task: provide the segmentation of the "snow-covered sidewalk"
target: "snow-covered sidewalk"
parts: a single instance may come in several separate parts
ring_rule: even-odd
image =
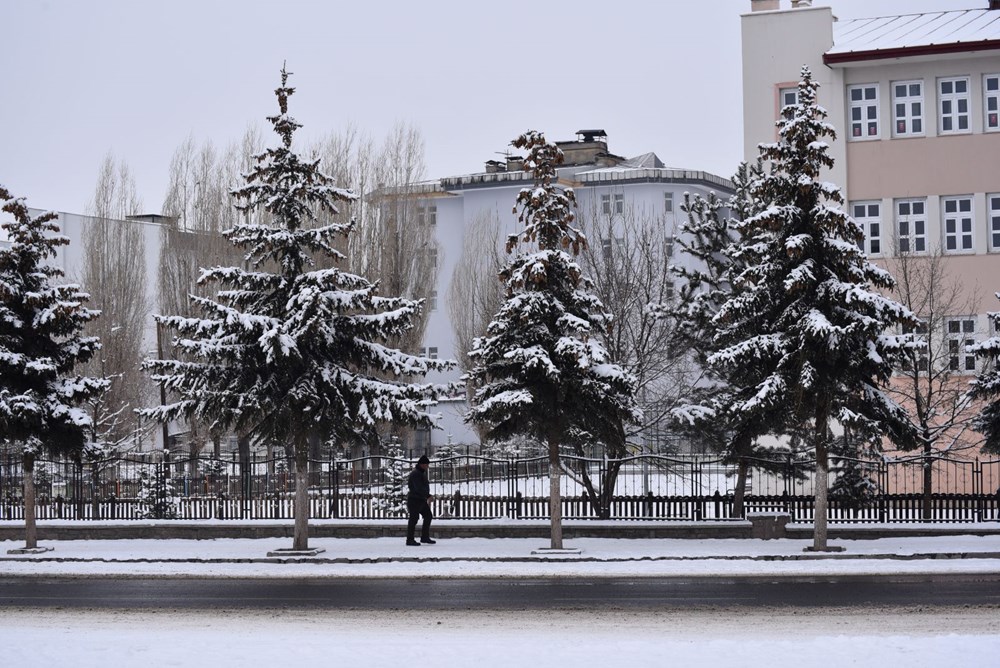
[[[532,552],[548,546],[546,540],[534,538],[441,538],[435,546],[407,547],[400,538],[314,538],[310,546],[325,550],[316,557],[267,557],[268,552],[291,546],[288,538],[185,540],[180,539],[40,541],[41,545],[55,549],[38,555],[8,555],[7,551],[23,545],[14,541],[0,541],[0,576],[35,575],[166,575],[212,577],[536,577],[606,576],[653,577],[708,575],[738,576],[909,573],[992,573],[1000,571],[1000,535],[970,536],[907,537],[830,541],[846,549],[839,553],[806,553],[809,540],[580,538],[566,541],[566,546],[581,549],[578,555],[537,555]]]

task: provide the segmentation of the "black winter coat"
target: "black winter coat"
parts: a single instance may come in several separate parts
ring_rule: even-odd
[[[408,475],[408,493],[407,502],[419,504],[425,503],[431,495],[429,482],[426,471],[422,470],[419,465]]]

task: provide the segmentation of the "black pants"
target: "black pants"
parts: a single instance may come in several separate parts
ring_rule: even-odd
[[[407,541],[414,541],[415,529],[419,516],[423,517],[421,536],[422,540],[430,540],[429,532],[432,519],[432,513],[430,508],[426,501],[411,501],[407,500],[407,507],[409,514],[407,530]]]

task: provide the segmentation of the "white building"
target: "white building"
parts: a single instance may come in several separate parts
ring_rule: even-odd
[[[579,212],[596,212],[613,217],[624,215],[626,211],[642,211],[650,217],[663,221],[665,237],[672,237],[684,214],[680,208],[686,192],[706,196],[712,190],[724,200],[733,192],[730,180],[703,171],[665,166],[653,152],[628,159],[609,153],[606,133],[602,130],[581,130],[576,141],[557,142],[565,156],[564,164],[558,171],[560,184],[575,189]],[[518,191],[532,184],[531,175],[523,170],[521,158],[512,156],[504,162],[489,160],[482,172],[446,178],[422,184],[424,214],[434,217],[439,248],[436,309],[432,311],[425,335],[425,347],[428,352],[441,358],[455,359],[455,337],[445,301],[454,270],[462,251],[465,232],[484,213],[494,212],[500,219],[505,236],[521,230],[513,210]],[[441,405],[441,429],[425,434],[416,447],[433,449],[449,442],[457,446],[478,446],[478,436],[461,418],[467,409],[465,401]],[[589,239],[590,244],[612,245],[613,239]],[[460,373],[455,372],[446,376],[456,380]]]

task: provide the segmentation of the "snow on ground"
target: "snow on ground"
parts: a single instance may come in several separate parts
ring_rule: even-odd
[[[34,667],[181,666],[221,668],[276,665],[352,665],[373,668],[420,665],[438,668],[484,668],[558,664],[637,668],[729,665],[782,667],[995,666],[1000,652],[1000,611],[993,607],[857,608],[746,608],[710,607],[678,610],[564,609],[540,611],[372,611],[356,610],[176,611],[26,609],[0,606],[0,639],[4,665]],[[319,558],[297,564],[266,559],[267,550],[290,547],[290,539],[136,540],[41,541],[55,550],[38,556],[15,557],[5,552],[21,544],[0,541],[0,578],[21,575],[259,577],[555,577],[564,576],[803,575],[937,573],[994,573],[1000,571],[1000,535],[830,541],[847,549],[843,554],[822,556],[803,553],[807,540],[691,539],[573,539],[566,544],[583,550],[581,555],[552,558],[532,556],[530,551],[548,545],[544,539],[453,538],[418,548],[406,548],[401,538],[315,538],[311,543],[326,550]]]
[[[867,540],[832,540],[831,544],[846,547],[845,552],[823,555],[803,552],[810,540],[584,538],[567,540],[564,545],[581,549],[582,554],[553,557],[532,555],[532,551],[549,546],[547,540],[535,538],[442,538],[435,546],[406,547],[402,538],[314,538],[310,546],[326,550],[316,558],[284,563],[266,556],[269,551],[292,546],[288,538],[187,540],[73,540],[40,542],[55,550],[40,555],[12,556],[6,551],[23,545],[14,541],[0,541],[0,576],[33,575],[140,575],[224,577],[542,577],[576,576],[641,577],[697,575],[813,575],[927,573],[992,573],[1000,571],[1000,535],[878,538]]]
[[[662,611],[446,611],[424,612],[392,611],[282,611],[249,612],[12,610],[0,608],[0,646],[4,647],[4,665],[31,667],[181,666],[222,668],[254,666],[311,665],[380,668],[417,665],[439,668],[483,668],[546,665],[592,665],[627,668],[706,666],[830,667],[857,666],[888,667],[991,666],[1000,654],[1000,636],[997,618],[983,619],[981,610],[832,609],[819,611],[798,609]]]

